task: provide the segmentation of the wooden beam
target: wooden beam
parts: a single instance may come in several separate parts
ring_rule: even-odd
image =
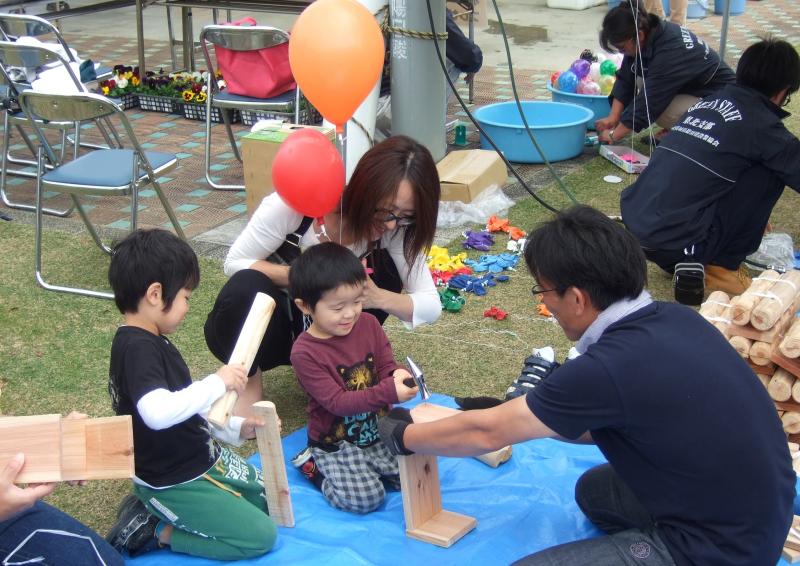
[[[461,412],[459,410],[430,403],[422,403],[411,409],[413,421],[419,423],[429,422],[452,416]],[[476,456],[475,458],[491,467],[496,468],[501,464],[509,460],[512,455],[512,446],[506,446],[495,451]]]
[[[264,421],[264,426],[256,428],[257,441],[262,468],[262,472],[265,491],[270,517],[280,526],[291,527],[295,525],[293,510],[284,460],[284,455],[281,442],[279,423],[275,405],[269,401],[262,401],[253,404],[252,409],[254,416]]]
[[[131,478],[134,472],[132,421],[130,416],[107,417],[92,419],[69,419],[56,415],[40,415],[36,416],[8,417],[0,418],[0,470],[16,454],[22,451],[25,455],[25,464],[15,483],[55,482],[78,480]]]
[[[407,456],[399,456],[398,459],[406,529],[406,534],[410,537],[442,547],[449,547],[475,527],[477,523],[475,518],[442,509],[437,457],[433,456],[415,454]]]
[[[265,332],[275,308],[275,300],[267,294],[258,292],[254,300],[252,306],[244,322],[234,349],[229,358],[228,364],[243,363],[249,372],[264,336]],[[239,395],[234,391],[228,391],[213,404],[209,411],[207,419],[211,424],[220,428],[224,427],[228,422]]]

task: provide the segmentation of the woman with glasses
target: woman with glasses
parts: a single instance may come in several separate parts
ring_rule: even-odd
[[[633,131],[637,132],[656,124],[668,131],[693,103],[735,80],[735,74],[710,46],[687,29],[647,12],[642,1],[624,0],[617,7],[609,11],[604,18],[600,35],[600,44],[606,51],[616,51],[624,54],[611,95],[611,109],[608,117],[595,122],[601,142],[617,143]]]
[[[262,396],[261,372],[288,363],[293,340],[303,329],[303,316],[286,294],[291,260],[303,249],[329,240],[346,246],[361,258],[369,274],[363,309],[376,316],[381,323],[390,315],[397,316],[409,329],[437,321],[441,311],[440,300],[426,263],[426,255],[434,239],[440,194],[439,179],[435,163],[427,148],[407,136],[393,136],[376,145],[361,158],[343,194],[341,207],[325,215],[324,225],[293,210],[274,193],[265,198],[229,251],[223,268],[230,278],[221,291],[205,325],[205,336],[209,349],[220,361],[227,362],[256,293],[263,292],[273,297],[277,304],[252,368],[246,391],[234,412],[240,415]]]

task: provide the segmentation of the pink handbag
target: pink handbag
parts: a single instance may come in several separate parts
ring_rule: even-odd
[[[287,42],[273,47],[264,48],[254,51],[235,51],[215,44],[215,51],[219,69],[230,93],[262,99],[271,98],[288,91],[295,89],[296,85],[290,67]],[[251,17],[246,17],[226,25],[243,26],[256,25],[255,19]]]

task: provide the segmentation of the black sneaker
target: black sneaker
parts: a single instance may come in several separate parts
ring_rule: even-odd
[[[534,350],[533,354],[527,357],[524,362],[520,376],[516,378],[508,388],[504,397],[506,401],[525,395],[561,365],[554,361],[555,353],[551,347]]]
[[[318,488],[321,490],[324,476],[317,466],[312,454],[311,447],[307,446],[291,459],[293,465]]]
[[[134,494],[129,494],[123,499],[118,510],[116,523],[105,537],[106,541],[120,553],[126,550],[131,557],[135,557],[149,551],[160,548],[156,537],[156,529],[159,519],[148,512],[143,503]]]

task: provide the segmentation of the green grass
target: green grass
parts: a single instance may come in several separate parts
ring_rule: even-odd
[[[112,302],[45,291],[35,284],[33,276],[33,227],[13,222],[0,222],[0,336],[0,388],[0,412],[9,416],[81,411],[95,417],[112,414],[106,388],[111,340],[121,317]],[[409,332],[394,318],[385,325],[399,360],[410,354],[424,371],[431,390],[451,395],[501,395],[512,379],[519,374],[521,362],[533,347],[553,345],[562,358],[571,345],[554,322],[536,314],[530,291],[532,281],[521,263],[509,282],[491,288],[485,297],[470,295],[461,313],[445,313],[437,324]],[[109,259],[96,248],[89,238],[49,230],[45,234],[45,277],[57,284],[77,283],[103,289]],[[171,338],[182,353],[194,376],[201,377],[220,366],[206,348],[202,332],[203,321],[225,279],[219,262],[201,259],[202,282],[193,296],[185,323]],[[112,522],[116,504],[130,487],[127,481],[96,481],[83,488],[61,486],[49,501],[104,534]],[[632,180],[602,158],[596,158],[565,179],[579,200],[610,214],[618,214],[619,191]],[[304,425],[305,398],[288,367],[268,372],[263,379],[266,397],[276,403],[285,435]],[[800,239],[800,197],[789,189],[780,200],[771,218],[776,231],[789,232],[797,243]],[[527,229],[550,218],[550,214],[530,198],[522,200],[509,213],[511,224]],[[671,300],[671,280],[650,264],[648,287],[657,299]],[[538,193],[557,208],[570,204],[553,183]],[[510,313],[504,322],[482,317],[484,310],[494,305]],[[625,177],[623,184],[606,184],[601,178],[609,173]],[[786,121],[795,134],[800,130],[800,121],[795,116]],[[505,250],[506,236],[498,236],[495,251]],[[242,447],[246,455],[256,451],[253,442]],[[454,252],[461,251],[458,240],[449,247]]]

